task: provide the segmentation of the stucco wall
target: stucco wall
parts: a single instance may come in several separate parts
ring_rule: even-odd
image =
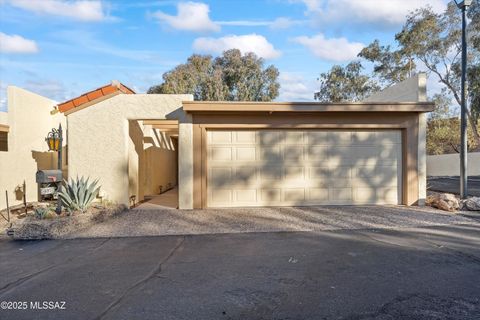
[[[3,111],[0,111],[0,124],[7,124],[8,126],[8,113]]]
[[[401,82],[386,88],[380,91],[373,94],[364,100],[366,102],[408,102],[427,101],[427,95],[426,88],[427,78],[425,73],[420,73]]]
[[[47,146],[44,139],[53,127],[57,128],[60,122],[65,129],[65,117],[61,114],[50,115],[50,112],[57,102],[17,87],[9,86],[7,90],[8,115],[6,123],[10,126],[8,137],[8,143],[9,151],[0,153],[0,209],[6,208],[5,190],[8,191],[10,205],[22,203],[22,192],[16,192],[17,187],[22,185],[25,179],[27,201],[38,201],[38,187],[35,181],[35,174],[38,169],[54,169],[57,165],[56,153],[47,151]]]
[[[460,176],[460,158],[459,154],[446,154],[444,155],[433,155],[427,156],[427,176]],[[468,170],[467,174],[470,176],[475,175],[480,175],[480,151],[475,153],[468,153]]]
[[[177,161],[177,150],[170,136],[164,132],[160,132],[157,130],[151,130],[151,137],[154,142],[145,146],[144,161],[144,166],[145,173],[144,181],[144,195],[152,195],[160,193],[160,187],[161,185],[164,191],[168,185],[174,186],[177,185],[177,172],[178,168]]]
[[[383,90],[375,93],[363,101],[368,102],[423,102],[427,101],[427,90],[426,86],[427,82],[427,78],[425,73],[420,73],[401,82],[386,88]],[[418,137],[418,175],[419,205],[424,205],[426,197],[426,178],[427,174],[426,143],[426,114],[419,114]]]
[[[130,188],[130,180],[142,181],[141,173],[138,169],[138,152],[135,146],[136,138],[130,136],[130,120],[155,119],[177,119],[184,124],[192,121],[182,110],[182,101],[194,99],[191,95],[157,95],[137,94],[135,95],[119,95],[68,115],[69,169],[70,176],[87,176],[100,179],[101,195],[110,200],[119,203],[127,204],[131,192],[137,192],[137,199],[144,192],[137,186]],[[191,142],[187,138],[184,142],[191,153],[193,148]]]

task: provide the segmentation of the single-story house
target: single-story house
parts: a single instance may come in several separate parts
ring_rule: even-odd
[[[425,148],[426,122],[425,113],[433,110],[434,104],[426,101],[425,76],[421,74],[376,94],[365,101],[353,103],[279,102],[197,102],[189,95],[136,94],[130,89],[117,81],[68,101],[52,105],[51,113],[65,117],[68,149],[66,162],[69,177],[84,176],[100,180],[101,190],[100,196],[113,202],[129,204],[133,195],[137,202],[178,184],[178,208],[183,209],[214,207],[276,206],[303,206],[333,204],[423,204],[426,192],[426,153]],[[37,137],[41,141],[46,132]]]

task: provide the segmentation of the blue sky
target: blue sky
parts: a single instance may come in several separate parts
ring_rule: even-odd
[[[274,64],[280,71],[281,90],[278,100],[300,101],[313,99],[319,73],[326,71],[334,64],[343,64],[353,59],[361,48],[376,39],[386,44],[392,43],[394,35],[399,29],[409,11],[428,4],[437,12],[444,11],[447,0],[204,0],[195,2],[163,0],[0,0],[0,110],[6,110],[6,86],[11,85],[22,87],[60,102],[118,79],[141,94],[151,86],[160,83],[162,74],[185,60],[193,53],[218,55],[223,50],[236,47],[243,51],[252,51],[265,59],[266,64]]]

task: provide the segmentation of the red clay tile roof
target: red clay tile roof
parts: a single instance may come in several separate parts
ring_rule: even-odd
[[[79,107],[93,101],[102,99],[106,99],[117,94],[135,94],[135,92],[126,86],[119,82],[114,80],[112,83],[88,92],[82,95],[64,102],[57,105],[59,111],[63,113]]]

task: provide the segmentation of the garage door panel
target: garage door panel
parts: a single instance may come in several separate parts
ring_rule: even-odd
[[[260,177],[262,181],[281,181],[283,178],[283,167],[277,166],[265,166],[267,167],[263,167],[259,170],[260,172]]]
[[[304,167],[292,166],[288,166],[284,168],[284,180],[288,180],[292,181],[299,180],[304,180],[305,178],[305,169]]]
[[[306,141],[308,145],[313,146],[318,146],[316,145],[323,146],[327,146],[329,145],[328,138],[329,133],[326,131],[307,131],[305,136],[306,136],[307,141]]]
[[[284,160],[297,161],[303,161],[305,157],[305,151],[303,146],[284,145],[282,149],[283,149],[283,158]]]
[[[303,188],[288,188],[283,190],[284,192],[284,201],[287,202],[301,204],[305,202],[305,189]]]
[[[346,202],[353,200],[353,189],[351,188],[329,188],[329,197],[333,202],[337,201],[348,201]]]
[[[287,145],[292,145],[290,144],[296,145],[305,143],[304,142],[304,132],[300,131],[284,131],[283,134],[283,143]]]
[[[212,161],[231,161],[232,159],[232,148],[230,147],[214,147],[210,149],[209,156]]]
[[[232,132],[226,131],[210,131],[208,134],[208,142],[214,144],[218,143],[222,143],[227,144],[232,143]]]
[[[263,130],[262,131],[258,131],[259,141],[260,139],[260,145],[263,147],[267,147],[276,145],[280,143],[281,143],[283,136],[282,138],[281,132],[277,131]]]
[[[311,203],[315,203],[319,204],[321,203],[328,202],[329,198],[329,191],[328,187],[326,188],[309,188],[308,191],[308,201]]]
[[[235,175],[235,180],[242,184],[251,184],[255,182],[257,178],[256,167],[254,167],[246,165],[247,166],[237,167],[234,169]]]
[[[256,161],[257,159],[257,151],[255,147],[254,146],[252,147],[236,147],[235,150],[235,159],[241,161]]]
[[[239,130],[227,132],[230,134],[211,134],[215,131],[208,131],[207,160],[207,205],[212,207],[243,206],[277,206],[339,204],[396,204],[401,202],[401,131],[363,130],[352,131],[342,130],[271,130],[245,131]]]
[[[247,203],[253,203],[257,202],[257,189],[241,189],[237,190],[234,190],[234,201],[242,202]]]
[[[272,146],[268,145],[270,146],[265,146],[260,148],[260,160],[263,160],[263,163],[274,162],[272,163],[277,163],[277,162],[282,160],[282,149],[278,146]]]
[[[328,145],[338,145],[336,146],[344,145],[348,146],[352,145],[352,132],[348,131],[329,131],[328,134]]]
[[[331,149],[327,146],[314,145],[307,147],[307,151],[306,153],[308,162],[309,161],[316,162],[320,161],[324,161],[328,160],[329,154],[329,149]]]
[[[232,202],[233,199],[232,194],[233,191],[230,189],[211,188],[211,192],[209,195],[209,202],[213,205],[225,206],[229,206]]]
[[[257,133],[254,131],[237,131],[235,132],[234,133],[235,143],[240,144],[254,144],[256,143],[256,139]]]
[[[269,189],[262,189],[260,190],[261,194],[261,201],[264,203],[271,203],[272,205],[276,203],[280,203],[281,201],[281,189],[279,188],[271,188]]]

